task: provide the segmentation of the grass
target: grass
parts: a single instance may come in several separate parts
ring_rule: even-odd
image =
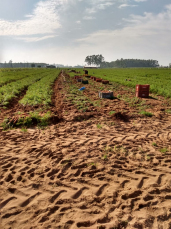
[[[105,150],[108,154],[108,152],[113,152],[113,148],[107,145],[105,148]]]
[[[171,109],[167,109],[166,112],[166,113],[171,114]]]
[[[158,147],[157,146],[157,145],[154,141],[152,144],[152,146]]]
[[[107,154],[104,154],[102,157],[103,160],[107,160],[108,158]]]
[[[26,132],[28,127],[29,127],[36,124],[39,126],[37,127],[46,127],[49,123],[49,121],[51,117],[51,112],[49,111],[43,114],[39,114],[36,110],[35,112],[30,112],[27,116],[23,115],[22,114],[19,118],[18,117],[16,122],[13,121],[13,120],[6,118],[1,125],[5,131],[6,130],[16,127],[23,127],[20,129],[24,132]]]
[[[115,111],[111,111],[110,110],[109,115],[112,115],[117,112]]]
[[[147,155],[146,154],[146,159],[147,161],[151,160],[151,157]]]
[[[92,162],[87,165],[88,166],[95,166],[97,169],[97,163]]]
[[[141,111],[140,114],[141,114],[148,117],[152,117],[154,115],[152,113],[144,111]]]
[[[28,131],[27,128],[23,127],[21,129],[22,132],[26,133]]]
[[[102,127],[102,125],[98,123],[97,125],[96,125],[98,129],[101,129]]]
[[[160,151],[161,153],[165,153],[169,151],[167,148],[161,148]]]

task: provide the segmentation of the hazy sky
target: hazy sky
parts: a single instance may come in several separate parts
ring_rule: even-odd
[[[171,0],[41,0],[0,0],[0,62],[8,61],[12,59],[13,62],[41,62],[73,65],[80,64],[84,64],[85,56],[95,54],[102,54],[106,61],[110,61],[122,58],[155,59],[158,60],[160,65],[168,65],[171,61]]]

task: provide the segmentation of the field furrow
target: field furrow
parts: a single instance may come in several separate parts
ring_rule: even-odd
[[[28,87],[28,102],[21,109],[23,117],[27,117],[30,112],[40,116],[50,111],[52,116],[59,117],[54,125],[53,118],[43,126],[32,123],[31,128],[27,128],[26,123],[21,123],[21,116],[11,110],[11,115],[8,120],[16,120],[11,127],[23,127],[4,131],[0,129],[1,191],[1,219],[2,228],[20,229],[25,228],[56,228],[83,229],[88,228],[95,229],[102,228],[106,229],[161,228],[171,228],[171,116],[170,112],[171,107],[170,100],[159,96],[147,98],[136,98],[132,89],[114,82],[107,85],[93,81],[80,74],[83,78],[89,80],[89,84],[84,85],[74,79],[74,73],[67,71],[60,73],[56,71],[51,76],[47,75],[39,81]],[[100,99],[97,92],[101,90],[114,90],[114,99]],[[31,91],[40,99],[35,105],[31,96]],[[44,95],[49,96],[51,102],[47,104]],[[85,85],[85,91],[78,90]],[[45,90],[50,91],[47,95]]]

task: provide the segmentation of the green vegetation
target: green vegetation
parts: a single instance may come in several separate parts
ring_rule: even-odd
[[[146,67],[150,68],[150,67],[154,68],[152,67],[158,67],[159,65],[157,60],[151,60],[153,59],[149,60],[135,59],[125,59],[121,58],[120,60],[118,59],[115,61],[110,62],[106,62],[104,61],[100,63],[100,67],[105,68],[114,68],[112,67],[119,68],[125,68],[125,67],[129,68],[133,67],[132,68],[142,67],[140,68]],[[95,62],[94,64],[96,64]]]
[[[102,125],[98,123],[97,125],[96,125],[98,129],[101,129],[102,127]]]
[[[98,65],[102,64],[104,60],[104,57],[100,54],[96,55],[87,56],[85,59],[85,62],[89,65],[93,64]]]
[[[148,117],[152,117],[154,115],[152,113],[144,111],[142,111],[139,113]]]
[[[18,102],[22,104],[23,105],[32,105],[30,106],[39,105],[47,105],[51,104],[51,96],[53,92],[52,89],[52,85],[59,74],[59,70],[55,70],[57,71],[52,71],[48,72],[47,76],[43,77],[41,80],[29,86],[26,94],[23,99]]]
[[[34,75],[34,72],[32,71],[29,70],[31,69],[22,69],[24,70],[18,69],[12,69],[9,71],[10,70],[2,71],[0,73],[0,86],[3,86],[5,84],[19,80],[25,78],[29,76]],[[39,70],[39,74],[43,73],[42,69],[40,72]],[[37,74],[37,71],[36,72]]]
[[[39,112],[35,111],[36,112],[31,112],[26,116],[27,115],[22,115],[15,121],[14,119],[6,118],[3,122],[1,126],[2,126],[4,130],[9,129],[16,127],[22,126],[22,131],[25,132],[27,131],[26,128],[30,127],[30,126],[35,124],[39,126],[40,127],[44,127],[48,125],[51,117],[51,112],[49,111],[41,115],[40,116]]]
[[[107,154],[104,154],[102,158],[103,160],[107,160],[108,158]]]
[[[117,112],[114,111],[110,111],[109,114],[110,115],[112,115]]]
[[[88,104],[92,104],[91,103],[90,99],[83,94],[83,91],[79,91],[77,87],[75,86],[77,85],[72,84],[68,84],[68,89],[67,89],[69,94],[67,98],[67,100],[70,100],[77,108],[79,110],[83,112],[86,112],[88,109]]]
[[[166,113],[171,114],[171,109],[167,109],[166,112]]]
[[[154,93],[166,97],[171,97],[171,92],[170,88],[171,82],[171,69],[167,69],[147,68],[119,68],[121,69],[116,68],[110,69],[88,69],[88,73],[99,78],[102,78],[111,82],[115,82],[120,84],[134,88],[138,84],[149,84],[150,86],[150,93]],[[125,79],[130,79],[130,81],[129,81]]]
[[[151,158],[149,155],[146,155],[146,159],[148,162]]]
[[[168,149],[167,148],[164,148],[160,149],[161,154],[162,153],[164,153],[168,152]]]
[[[157,146],[157,145],[154,141],[152,144],[152,146],[158,147]]]
[[[26,133],[27,132],[27,128],[23,127],[21,129],[22,132]]]
[[[8,83],[8,84],[1,87],[0,88],[0,106],[4,106],[8,105],[9,101],[13,98],[20,94],[20,92],[27,88],[30,85],[34,83],[42,78],[47,75],[49,70],[47,71],[40,72],[40,71],[29,72],[33,74],[31,74],[27,77],[20,80],[18,80],[14,82]]]

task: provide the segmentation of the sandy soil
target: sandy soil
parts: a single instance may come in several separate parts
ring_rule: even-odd
[[[43,130],[35,127],[29,129],[25,133],[18,129],[0,132],[1,186],[0,194],[1,222],[1,228],[33,229],[42,228],[69,228],[73,229],[82,228],[113,228],[117,229],[126,228],[154,228],[167,229],[171,228],[171,116],[164,111],[170,107],[167,101],[160,97],[156,99],[142,99],[149,106],[147,110],[154,113],[154,117],[146,117],[139,114],[137,107],[133,107],[122,99],[106,100],[100,100],[100,105],[96,106],[89,104],[86,112],[81,112],[72,101],[67,99],[69,93],[68,84],[75,84],[79,89],[80,85],[67,75],[61,75],[55,83],[53,99],[54,103],[53,110],[61,117],[58,124],[52,125]],[[91,82],[82,93],[93,101],[99,101],[97,94],[99,83]],[[124,87],[119,87],[114,92],[115,96],[125,94],[133,97],[134,92]],[[109,111],[117,111],[110,116]],[[10,107],[6,112],[10,114]]]

